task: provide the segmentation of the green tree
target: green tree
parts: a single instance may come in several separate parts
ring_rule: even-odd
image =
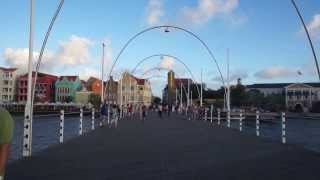
[[[281,94],[273,94],[266,96],[266,104],[264,108],[265,109],[272,111],[276,111],[285,110],[285,95]]]
[[[152,98],[152,103],[157,105],[161,103],[161,98],[154,96]]]
[[[237,84],[236,86],[232,86],[230,89],[231,102],[233,106],[240,107],[244,105],[245,105],[246,99],[246,95],[245,86],[244,86],[241,84]]]
[[[100,108],[101,100],[101,96],[97,94],[91,94],[89,97],[89,101],[94,107],[96,109]]]
[[[266,104],[266,99],[263,93],[262,93],[258,90],[252,89],[254,90],[251,90],[247,92],[246,93],[246,104],[247,106],[262,107]]]

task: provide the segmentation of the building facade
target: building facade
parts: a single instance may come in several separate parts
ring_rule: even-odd
[[[311,109],[314,102],[320,101],[320,83],[279,83],[275,84],[255,84],[246,86],[246,91],[253,90],[258,90],[266,96],[274,94],[280,94],[284,96],[285,98],[285,104],[287,109],[292,110],[304,111],[308,111]]]
[[[82,84],[78,76],[62,76],[56,81],[55,86],[55,101],[58,102],[74,102],[75,100],[75,98],[76,92],[81,90],[82,86]]]
[[[167,78],[168,77],[167,81],[168,85],[167,94],[167,103],[170,104],[174,104],[176,100],[176,88],[175,75],[173,71],[170,71],[169,70]]]
[[[189,80],[191,91],[192,89],[192,87],[196,86],[191,79],[185,78],[175,78],[173,82],[174,84],[175,85],[171,85],[171,89],[170,91],[168,87],[170,86],[169,80],[170,80],[169,74],[168,76],[168,83],[162,92],[162,97],[163,103],[170,104],[175,104],[176,102],[180,104],[180,102],[185,103],[186,103],[188,86],[188,82]],[[181,86],[182,88],[182,101],[180,100],[181,98]],[[170,99],[171,97],[171,101]]]
[[[112,76],[111,75],[110,80],[108,80],[104,85],[104,99],[105,99],[107,103],[113,104],[117,104],[118,96],[118,82],[114,80]]]
[[[4,103],[11,102],[15,101],[16,93],[16,70],[18,69],[14,68],[8,68],[0,67],[0,103]]]
[[[143,104],[147,106],[151,105],[152,97],[152,93],[151,86],[149,81],[145,79],[141,79],[136,77],[132,75],[127,72],[126,72],[124,73],[123,73],[121,78],[118,84],[118,104],[132,104],[134,105]]]
[[[54,100],[55,82],[58,78],[59,77],[53,75],[42,73],[38,73],[37,79],[35,87],[35,92],[34,101],[37,102],[43,103],[48,102],[53,102]],[[17,79],[17,101],[20,102],[26,102],[27,100],[27,96],[28,78],[28,74],[20,75]],[[35,80],[35,72],[33,72],[32,75],[32,81],[34,84]]]

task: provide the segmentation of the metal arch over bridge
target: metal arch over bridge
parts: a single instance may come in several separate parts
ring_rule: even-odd
[[[169,28],[180,30],[190,35],[196,39],[202,44],[209,54],[211,58],[211,59],[215,64],[218,70],[223,86],[225,86],[225,82],[221,71],[218,63],[213,53],[208,46],[201,38],[191,31],[181,27],[172,25],[162,25],[160,26],[155,26],[147,28],[139,32],[129,39],[126,43],[122,48],[114,61],[111,67],[108,77],[109,77],[109,79],[112,74],[114,68],[120,57],[124,51],[129,45],[131,42],[141,35],[147,32],[157,29],[165,28],[165,32],[169,32]]]
[[[175,60],[176,60],[182,64],[186,69],[192,78],[192,80],[195,84],[197,82],[196,79],[191,70],[186,64],[186,63],[177,57],[169,54],[159,53],[161,54],[155,54],[142,59],[142,61],[141,59],[133,69],[131,72],[131,74],[134,74],[138,67],[144,62],[151,59],[151,58],[156,57],[169,57],[174,59]],[[200,91],[198,87],[199,86],[196,86],[198,92],[199,98],[200,96]],[[166,70],[168,70],[167,68]]]

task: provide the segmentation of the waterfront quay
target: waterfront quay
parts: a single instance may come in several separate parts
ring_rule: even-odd
[[[67,141],[65,143],[52,146],[28,158],[18,160],[10,163],[7,169],[7,180],[14,180],[50,180],[57,179],[61,180],[116,179],[166,179],[179,179],[183,180],[192,179],[230,179],[285,180],[302,179],[313,180],[320,179],[320,173],[317,166],[320,161],[320,154],[294,145],[284,144],[248,134],[242,133],[235,129],[231,129],[208,122],[187,120],[184,116],[173,114],[169,117],[165,116],[161,119],[154,113],[150,113],[145,121],[141,121],[138,117],[120,120],[118,128],[100,128]]]

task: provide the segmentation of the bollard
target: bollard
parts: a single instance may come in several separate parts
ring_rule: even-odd
[[[220,109],[218,109],[218,122],[217,122],[219,126],[220,124]]]
[[[228,109],[227,114],[227,127],[230,128],[231,127],[230,116],[230,111]]]
[[[93,131],[95,128],[95,108],[92,108],[92,115],[91,128]]]
[[[212,124],[213,121],[213,105],[211,105],[210,114],[210,118]]]
[[[64,110],[61,110],[60,113],[60,123],[59,138],[59,142],[62,143],[63,143],[64,139]]]
[[[259,136],[260,136],[260,115],[259,111],[256,111],[256,135]]]
[[[204,115],[204,121],[207,121],[207,108],[204,108],[204,112],[205,110]]]
[[[241,133],[242,129],[242,123],[243,119],[241,118],[243,118],[242,111],[240,111],[239,125],[239,129]]]
[[[82,126],[83,122],[83,108],[81,108],[80,111],[80,116],[79,129],[79,135],[82,135],[83,131],[82,128],[83,130],[83,124]]]
[[[282,117],[281,115],[282,119],[282,143],[285,144],[286,142],[286,124],[285,113],[282,113]]]

